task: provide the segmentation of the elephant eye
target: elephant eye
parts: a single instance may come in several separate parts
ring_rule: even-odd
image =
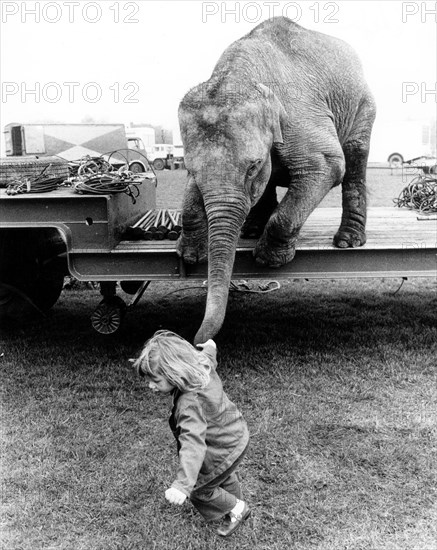
[[[248,169],[247,174],[248,177],[252,177],[255,175],[259,168],[261,164],[261,159],[259,159],[251,163],[251,164]]]

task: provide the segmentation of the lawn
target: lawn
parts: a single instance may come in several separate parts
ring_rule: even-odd
[[[378,165],[371,165],[367,172],[368,200],[369,206],[393,206],[393,199],[398,197],[402,190],[407,184],[417,173],[416,169],[391,169]],[[157,204],[158,208],[177,208],[181,206],[186,177],[186,170],[180,170],[170,171],[166,170],[157,172],[158,181],[157,194]],[[332,190],[321,203],[321,207],[341,207],[341,190],[339,187]],[[284,190],[279,190],[278,195],[280,197],[284,194]]]
[[[64,292],[48,318],[5,330],[0,339],[0,367],[2,371],[2,548],[9,550],[158,550],[200,549],[435,550],[437,542],[437,279],[409,279],[398,291],[400,280],[360,280],[354,281],[282,280],[280,290],[265,295],[231,292],[225,324],[216,339],[219,351],[219,370],[226,390],[243,412],[251,432],[251,447],[241,470],[243,487],[253,511],[252,518],[228,541],[219,540],[188,503],[179,509],[166,504],[163,494],[172,481],[176,466],[175,443],[168,427],[169,399],[151,394],[132,372],[128,358],[136,354],[146,338],[159,328],[173,329],[191,340],[202,318],[206,292],[200,282],[153,283],[136,309],[129,312],[119,332],[107,338],[92,331],[88,317],[99,300],[98,290],[83,288]],[[388,205],[405,184],[401,175],[382,170],[369,170],[369,203]],[[158,206],[179,207],[185,178],[183,171],[159,173]],[[334,192],[326,201],[338,201]]]

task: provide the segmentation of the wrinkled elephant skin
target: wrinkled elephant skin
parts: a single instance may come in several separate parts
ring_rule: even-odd
[[[359,60],[351,48],[341,40],[305,29],[285,17],[268,20],[225,50],[208,81],[190,90],[180,103],[179,118],[188,176],[182,215],[183,230],[178,245],[178,253],[188,263],[208,261],[208,295],[204,319],[195,339],[196,344],[216,335],[224,319],[237,242],[240,235],[258,238],[254,253],[255,261],[262,265],[278,267],[292,260],[300,230],[309,215],[334,185],[342,185],[342,220],[333,241],[337,247],[356,247],[365,243],[366,203],[366,168],[371,131],[375,115],[375,104],[364,79]],[[276,198],[276,186],[286,187],[287,191],[279,204]]]

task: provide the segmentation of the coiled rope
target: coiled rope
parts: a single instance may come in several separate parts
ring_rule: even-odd
[[[139,188],[143,181],[141,177],[128,170],[128,162],[116,171],[111,163],[102,157],[92,157],[88,156],[72,163],[71,171],[76,174],[69,178],[65,183],[72,186],[74,192],[81,194],[105,194],[126,193],[131,198],[134,205],[140,193]]]
[[[87,156],[69,163],[70,178],[66,179],[60,176],[54,177],[49,171],[52,164],[47,166],[35,177],[24,176],[13,181],[6,189],[6,194],[13,195],[28,193],[43,193],[53,191],[61,187],[71,187],[73,191],[82,194],[104,194],[125,193],[130,196],[134,205],[140,193],[139,187],[143,182],[143,178],[129,170],[129,159],[118,149],[108,154],[108,161],[103,156],[97,157]],[[115,155],[120,155],[126,163],[116,170],[109,160]]]
[[[437,178],[434,176],[420,174],[413,179],[402,191],[398,198],[393,201],[399,207],[404,207],[417,210],[423,214],[428,214],[437,212]]]

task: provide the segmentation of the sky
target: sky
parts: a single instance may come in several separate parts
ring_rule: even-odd
[[[0,101],[0,120],[2,128],[10,122],[67,122],[146,123],[165,126],[178,132],[177,110],[180,100],[191,87],[208,79],[217,60],[227,46],[273,15],[286,15],[305,27],[338,37],[350,43],[361,58],[366,76],[378,104],[378,125],[404,120],[436,118],[436,2],[404,2],[396,0],[270,2],[228,2],[130,0],[10,2],[1,0],[0,63],[1,96]]]

